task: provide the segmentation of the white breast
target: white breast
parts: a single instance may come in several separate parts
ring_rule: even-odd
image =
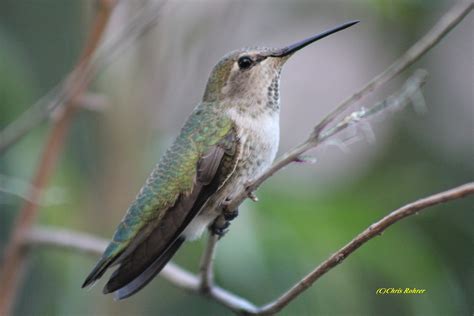
[[[265,168],[269,166],[275,157],[278,149],[280,132],[279,131],[279,112],[265,112],[255,116],[252,116],[246,113],[242,113],[232,107],[228,112],[229,117],[235,122],[239,129],[239,135],[241,143],[245,144],[252,138],[254,138],[250,141],[260,144],[259,148],[255,149],[264,156],[265,164]]]
[[[253,117],[247,113],[241,113],[234,109],[230,109],[227,113],[237,126],[239,140],[242,145],[242,157],[240,157],[243,169],[230,179],[221,194],[210,199],[206,204],[203,211],[187,226],[183,233],[187,240],[193,240],[199,238],[207,226],[211,224],[219,213],[215,213],[215,207],[222,199],[232,195],[232,191],[241,189],[244,184],[262,174],[272,163],[277,153],[279,141],[279,114],[276,112],[265,112],[258,116]]]

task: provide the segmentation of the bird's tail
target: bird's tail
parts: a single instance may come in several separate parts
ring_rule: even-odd
[[[110,257],[108,258],[103,258],[99,260],[82,285],[82,288],[89,287],[93,286],[93,285],[98,279],[102,277],[102,276],[110,265],[114,262],[115,258],[116,257]]]
[[[113,286],[113,280],[122,278],[124,275],[120,275],[128,272],[120,269],[116,270],[111,277],[111,279],[104,289],[104,293],[109,293],[114,291],[114,299],[119,300],[124,299],[134,294],[140,290],[150,282],[164,267],[176,252],[185,240],[185,237],[178,237],[168,248],[168,249],[157,258],[142,272],[130,282],[116,289],[117,286]]]

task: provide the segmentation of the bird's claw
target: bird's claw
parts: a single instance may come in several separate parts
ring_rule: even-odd
[[[238,215],[239,213],[238,209],[236,209],[232,211],[228,210],[224,210],[223,213],[224,219],[229,222],[230,221],[234,220]]]
[[[213,235],[215,235],[219,236],[219,238],[223,237],[228,231],[228,227],[230,226],[230,222],[226,220],[222,221],[221,218],[219,218],[210,226],[210,230]]]
[[[222,211],[221,216],[219,216],[209,228],[212,234],[219,236],[219,238],[223,237],[227,233],[229,229],[228,229],[230,225],[230,221],[234,220],[238,215],[238,208],[234,209],[229,209],[229,203],[233,200],[229,197],[222,201],[220,205]]]
[[[238,208],[234,209],[231,210],[229,207],[229,203],[230,203],[232,199],[229,197],[228,197],[221,203],[222,213],[223,216],[226,221],[231,221],[237,217],[239,212],[238,213]]]

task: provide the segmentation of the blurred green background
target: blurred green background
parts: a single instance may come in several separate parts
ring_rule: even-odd
[[[299,52],[285,67],[282,77],[281,153],[305,139],[312,126],[341,101],[383,69],[430,28],[455,1],[428,0],[288,1],[188,1],[167,1],[156,25],[122,54],[95,81],[90,90],[106,97],[108,107],[102,112],[81,111],[75,119],[55,174],[45,195],[38,220],[40,224],[74,229],[108,238],[154,164],[178,132],[184,119],[201,98],[210,68],[228,51],[245,46],[282,46],[348,20],[360,19],[363,23]],[[474,175],[473,38],[474,21],[472,14],[410,70],[423,66],[431,74],[424,91],[428,112],[420,116],[411,107],[375,120],[372,125],[377,140],[371,143],[363,139],[341,150],[340,145],[350,133],[312,153],[319,161],[313,165],[292,165],[275,176],[258,191],[259,203],[246,202],[227,236],[219,243],[216,264],[217,283],[258,304],[272,300],[362,230],[392,210],[415,199],[470,181]],[[473,312],[474,283],[473,236],[473,198],[437,206],[427,212],[404,220],[361,248],[292,303],[281,315],[467,315]],[[24,0],[0,0],[0,128],[5,127],[53,87],[71,70],[82,48],[96,8],[94,1]],[[228,315],[228,310],[207,299],[184,292],[159,278],[134,297],[118,303],[100,293],[103,282],[88,292],[79,288],[97,258],[59,250],[33,249],[15,309],[15,315]],[[42,124],[0,157],[0,251],[2,255],[14,218],[22,204],[21,196],[34,172],[49,126]],[[116,9],[106,36],[111,36],[148,2],[121,1]],[[201,240],[182,247],[174,261],[195,272],[205,243]],[[378,287],[416,287],[428,290],[425,295],[375,295]],[[359,105],[367,106],[397,90],[410,71]]]

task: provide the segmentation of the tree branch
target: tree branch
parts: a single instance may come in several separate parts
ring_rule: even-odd
[[[56,111],[63,108],[67,103],[71,99],[78,81],[88,82],[107,66],[121,53],[155,24],[163,6],[165,1],[157,3],[153,1],[146,5],[120,30],[113,30],[119,35],[102,42],[100,46],[95,49],[88,62],[80,64],[67,75],[62,81],[36,102],[16,119],[0,131],[0,153],[5,151],[18,141],[30,131],[49,118]],[[111,2],[115,2],[115,0],[104,0]]]
[[[178,287],[197,294],[204,295],[228,308],[237,314],[256,315],[269,315],[277,313],[308,288],[322,276],[339,264],[369,240],[379,235],[389,227],[402,219],[420,212],[429,207],[468,196],[474,194],[474,181],[408,204],[392,212],[370,226],[323,262],[286,292],[274,301],[261,307],[257,307],[248,301],[224,289],[210,283],[206,291],[202,291],[201,278],[182,268],[173,263],[168,263],[159,275]],[[80,233],[50,228],[37,228],[30,231],[24,241],[26,245],[37,246],[53,246],[94,255],[101,255],[107,244],[106,240]]]
[[[368,241],[373,238],[380,235],[385,230],[389,227],[402,219],[415,214],[431,206],[466,197],[474,193],[474,181],[460,186],[419,200],[406,205],[392,212],[377,222],[371,225],[347,244],[336,252],[323,262],[275,301],[268,304],[259,310],[257,314],[262,315],[266,315],[275,314],[287,305],[310,286],[323,275],[346,259],[351,254]]]
[[[40,202],[40,206],[47,206],[51,205],[60,204],[64,202],[65,190],[59,187],[51,187],[43,191],[43,197],[40,201],[36,201],[29,196],[30,192],[37,190],[28,182],[21,179],[7,176],[0,174],[0,199],[2,195],[9,195],[17,197],[23,200],[28,200],[32,202]]]
[[[42,192],[53,172],[68,130],[76,109],[75,104],[80,95],[84,92],[89,82],[88,78],[91,70],[90,62],[106,27],[115,4],[115,0],[101,0],[99,12],[97,14],[87,42],[71,78],[68,83],[72,92],[64,100],[66,106],[53,125],[48,139],[44,145],[42,155],[35,174],[30,191],[27,195],[30,199],[26,201],[18,216],[5,252],[2,265],[0,269],[0,315],[8,315],[11,311],[19,284],[19,280],[23,271],[24,261],[24,253],[21,248],[23,239],[30,229],[36,217]]]
[[[214,273],[213,264],[215,252],[215,248],[218,240],[218,236],[213,234],[208,234],[208,239],[205,250],[202,256],[200,266],[200,290],[204,293],[208,293],[214,284]]]
[[[47,247],[51,246],[67,250],[71,250],[90,255],[97,256],[101,255],[107,246],[108,241],[91,235],[65,230],[46,227],[32,229],[27,235],[24,241],[26,246],[41,247]],[[201,289],[201,277],[186,270],[171,262],[169,262],[159,275],[176,286],[185,290],[207,296],[216,301],[234,310],[250,311],[257,312],[257,307],[248,301],[217,286],[213,285],[204,293]]]

